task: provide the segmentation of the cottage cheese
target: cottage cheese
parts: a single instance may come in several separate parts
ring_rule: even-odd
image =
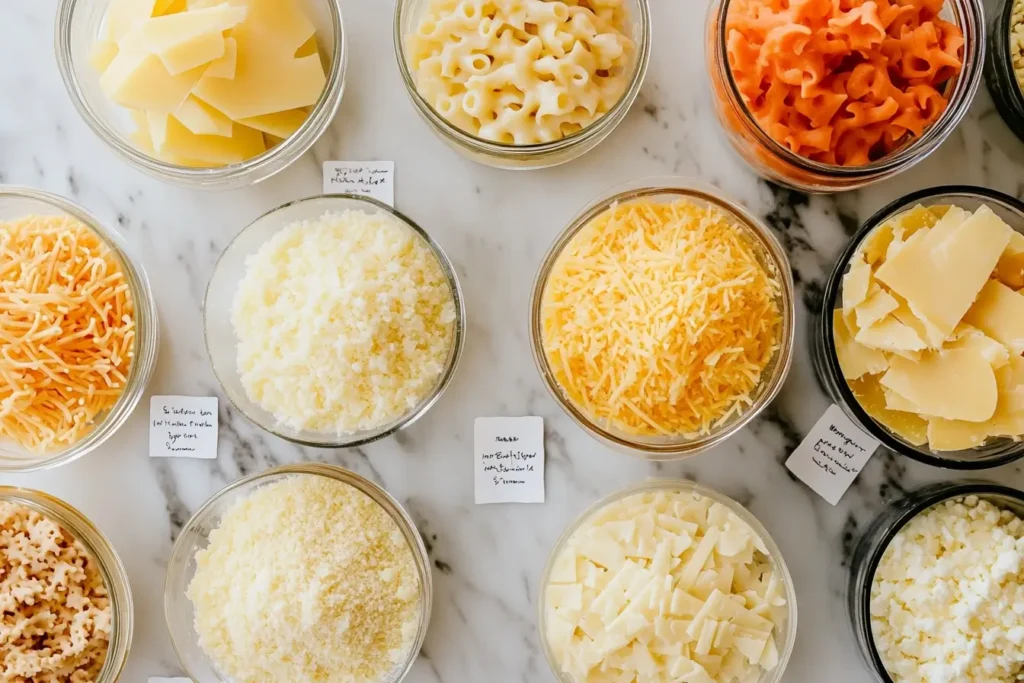
[[[899,532],[885,552],[874,577],[870,607],[873,635],[882,662],[897,683],[1003,683],[1024,679],[1024,520],[975,496],[944,502],[919,515]]]

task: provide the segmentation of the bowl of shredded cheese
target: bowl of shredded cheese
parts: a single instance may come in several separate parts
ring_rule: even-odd
[[[549,392],[570,417],[598,440],[629,454],[656,460],[678,459],[707,450],[743,427],[779,393],[792,360],[794,316],[792,275],[783,248],[767,228],[744,209],[714,193],[672,180],[647,181],[597,200],[582,211],[553,243],[541,265],[532,294],[531,339],[535,361]]]
[[[464,344],[464,304],[455,270],[439,246],[415,223],[390,207],[370,198],[351,195],[324,195],[288,203],[260,217],[238,235],[221,255],[207,289],[204,307],[206,345],[216,375],[232,404],[257,425],[283,438],[314,447],[348,447],[383,438],[419,419],[440,397],[454,375]]]
[[[128,575],[110,542],[82,513],[65,502],[46,493],[24,488],[0,486],[0,597],[4,638],[3,658],[5,679],[15,681],[89,681],[95,683],[115,683],[124,669],[132,641],[134,612]]]
[[[538,605],[539,636],[550,668],[561,683],[597,683],[601,681],[678,681],[776,683],[782,679],[797,636],[797,611],[795,586],[781,552],[761,523],[745,508],[721,493],[686,480],[653,480],[613,493],[586,510],[561,536],[549,558],[542,577]]]
[[[154,301],[143,269],[132,261],[117,235],[80,207],[55,195],[26,188],[4,187],[0,189],[0,252],[5,258],[0,270],[0,471],[26,471],[57,466],[75,460],[100,445],[124,423],[141,398],[156,364],[158,327]]]
[[[379,486],[348,470],[330,465],[306,464],[272,468],[232,483],[203,504],[183,528],[170,554],[163,605],[172,644],[184,671],[195,681],[226,683],[245,681],[361,681],[367,683],[397,683],[407,675],[424,641],[431,614],[432,580],[428,555],[413,521],[399,503]]]

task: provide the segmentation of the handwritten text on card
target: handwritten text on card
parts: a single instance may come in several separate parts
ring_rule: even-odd
[[[346,193],[368,196],[394,207],[394,173],[395,165],[393,161],[366,161],[362,162],[344,161],[326,161],[323,167],[324,178],[323,187],[325,194]]]
[[[218,397],[164,396],[152,396],[150,406],[150,457],[184,457],[214,459],[217,454],[218,412]]]
[[[543,419],[539,417],[483,417],[475,419],[474,432],[475,503],[479,504],[517,502],[522,503],[543,503],[545,498],[544,479]]]

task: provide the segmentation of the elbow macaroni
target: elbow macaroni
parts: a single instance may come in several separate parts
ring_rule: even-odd
[[[465,132],[487,140],[508,144],[525,145],[555,141],[585,128],[607,113],[620,100],[628,85],[634,46],[627,34],[630,25],[623,0],[431,0],[414,33],[407,37],[407,47],[418,92],[440,115]]]

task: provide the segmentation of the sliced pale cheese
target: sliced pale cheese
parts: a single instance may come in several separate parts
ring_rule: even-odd
[[[101,40],[96,42],[90,52],[89,61],[90,65],[98,72],[102,74],[106,70],[117,55],[119,51],[117,43],[109,40]]]
[[[988,336],[982,331],[962,322],[954,332],[950,342],[948,342],[945,348],[964,348],[973,349],[989,361],[994,369],[1000,368],[1009,362],[1010,352],[1008,348],[998,341]]]
[[[986,206],[982,206],[960,224],[955,223],[958,212],[952,210],[930,231],[921,230],[914,234],[902,249],[878,268],[875,277],[905,299],[916,314],[934,325],[945,335],[950,334],[966,313],[992,272],[1009,241],[1012,229]]]
[[[248,18],[236,33],[258,41],[270,42],[279,48],[275,52],[285,53],[290,57],[295,57],[298,51],[315,33],[315,26],[301,10],[299,4],[294,0],[244,0],[249,13]]]
[[[167,138],[167,132],[170,115],[169,114],[152,111],[146,111],[145,116],[149,132],[149,136],[154,148],[158,151],[163,151]]]
[[[884,389],[885,403],[886,408],[890,410],[908,412],[919,414],[922,412],[919,406],[900,394],[890,389]]]
[[[884,353],[878,350],[869,348],[855,341],[850,332],[841,311],[837,309],[834,312],[834,339],[838,361],[844,377],[848,380],[857,379],[867,374],[874,374],[884,372],[888,366],[888,362]]]
[[[238,122],[282,139],[289,137],[297,131],[309,116],[308,112],[303,109],[293,109],[264,115],[239,119]]]
[[[161,16],[178,12],[180,12],[187,8],[187,3],[183,0],[156,0],[153,7],[152,16]]]
[[[852,310],[867,299],[871,277],[871,266],[867,263],[862,261],[853,263],[843,278],[843,287],[842,296],[844,309]]]
[[[880,380],[881,385],[905,397],[928,415],[950,419],[978,422],[989,420],[995,412],[998,394],[995,375],[990,362],[973,349],[951,349],[924,354],[920,362],[916,363],[896,356],[890,359],[889,368]]]
[[[862,257],[864,262],[872,265],[883,259],[887,252],[888,248],[894,237],[894,225],[891,221],[885,223],[874,230],[864,240],[858,250],[858,254]]]
[[[198,82],[205,68],[201,66],[177,75],[170,74],[157,55],[121,50],[100,78],[100,85],[109,98],[116,103],[129,108],[170,114],[178,109]]]
[[[858,330],[854,337],[855,341],[862,345],[872,349],[891,352],[903,351],[914,352],[928,348],[925,343],[913,329],[890,316],[867,328]]]
[[[206,162],[210,165],[225,165],[240,162],[262,153],[265,149],[262,136],[259,131],[237,124],[233,128],[233,135],[229,137],[214,135],[195,135],[173,117],[169,117],[167,124],[167,136],[162,151],[180,158]]]
[[[918,315],[914,311],[904,299],[898,295],[892,294],[899,304],[892,316],[915,331],[918,337],[928,345],[934,348],[940,348],[945,340],[945,336],[942,331],[932,324]]]
[[[954,451],[974,449],[983,445],[990,437],[993,426],[991,421],[981,422],[971,422],[934,418],[929,421],[928,434],[928,442],[931,449],[937,451]]]
[[[229,79],[234,78],[235,74],[237,59],[237,43],[233,37],[228,36],[224,38],[224,54],[211,62],[208,66],[204,76],[210,78],[224,78]]]
[[[170,74],[177,74],[210,62],[225,54],[225,40],[222,32],[235,26],[245,19],[248,10],[243,6],[232,6],[226,2],[212,7],[184,12],[149,19],[137,25],[125,35],[120,44],[121,50],[142,51],[158,55]]]
[[[233,122],[223,114],[191,94],[182,105],[174,114],[175,118],[193,133],[203,135],[216,135],[224,137],[231,137],[233,130]]]
[[[879,290],[857,305],[855,309],[856,315],[856,323],[859,329],[867,328],[882,320],[890,313],[896,310],[898,306],[896,299],[884,291]]]
[[[1006,285],[1017,290],[1024,288],[1024,233],[1014,232],[1008,245],[1001,257],[996,269],[996,277]]]
[[[149,123],[145,113],[137,110],[131,110],[130,115],[135,126],[135,130],[129,134],[129,138],[140,149],[152,155],[156,155],[156,150],[151,136]]]
[[[137,24],[149,19],[153,15],[157,0],[110,0],[104,19],[104,36],[106,40],[118,41],[131,29]]]
[[[1004,284],[995,280],[990,280],[985,285],[963,320],[983,331],[989,336],[1005,345],[1018,356],[1024,353],[1024,295],[1012,290]]]
[[[317,40],[315,35],[313,35],[295,51],[294,56],[300,58],[319,54],[319,50]]]

